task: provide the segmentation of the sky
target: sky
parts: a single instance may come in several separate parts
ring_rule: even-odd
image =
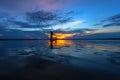
[[[66,34],[64,33],[70,34],[75,33],[77,38],[85,37],[96,38],[110,38],[120,38],[120,0],[0,0],[0,38],[40,38],[45,37],[46,33],[50,31],[51,30],[55,32],[62,33]]]

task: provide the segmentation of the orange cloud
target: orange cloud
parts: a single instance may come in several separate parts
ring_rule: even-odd
[[[55,33],[53,36],[53,38],[58,39],[65,39],[70,38],[76,35],[75,33]],[[48,35],[49,38],[50,36],[50,34],[46,34]]]

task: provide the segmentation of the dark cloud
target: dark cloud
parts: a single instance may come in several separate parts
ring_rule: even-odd
[[[107,27],[116,26],[120,26],[120,22],[117,23],[117,22],[113,23],[112,23],[104,25],[103,27]]]
[[[88,35],[83,36],[80,38],[86,39],[106,39],[109,38],[107,39],[112,38],[120,38],[120,34],[119,36],[120,32],[110,32],[108,33],[99,33]],[[77,37],[79,38],[81,37]]]
[[[46,35],[42,32],[38,31],[34,31],[30,32],[31,31],[25,31],[14,29],[8,29],[6,24],[0,23],[0,38],[7,39],[26,39],[35,38],[33,39],[42,38],[42,39],[46,38]],[[18,25],[22,25],[20,26],[26,25],[26,24],[19,22],[14,22],[14,25],[16,23]],[[12,22],[11,21],[11,23],[12,23]],[[31,25],[31,27],[32,27],[32,26]],[[24,29],[24,28],[23,27],[23,29]]]
[[[28,12],[28,13],[26,13],[27,19],[28,21],[30,21],[30,23],[34,23],[38,25],[43,25],[44,26],[44,25],[47,25],[47,27],[54,26],[54,25],[63,24],[69,22],[71,20],[71,17],[68,17],[68,16],[61,16],[62,15],[56,12],[46,12],[46,11]],[[41,26],[40,27],[41,27]],[[45,27],[46,27],[46,26]]]
[[[15,21],[11,21],[11,24],[17,25],[21,27],[22,28],[35,28],[39,26],[35,25],[32,25],[26,22]]]
[[[34,22],[39,22],[37,23],[42,22],[40,23],[44,22],[47,22],[53,20],[54,20],[58,17],[56,15],[51,12],[39,11],[37,12],[30,12],[26,13],[27,17],[28,20]]]
[[[120,14],[116,14],[118,15],[115,15],[107,19],[106,21],[116,22],[120,22]]]
[[[99,26],[97,25],[102,25],[104,27],[109,27],[116,26],[120,26],[120,14],[119,14],[112,16],[106,19],[101,21],[100,23],[94,25],[97,26],[95,25]]]
[[[70,18],[72,17],[66,16],[66,13],[63,13],[64,15],[61,16],[62,13],[53,12],[48,12],[41,10],[43,11],[32,12],[28,12],[24,15],[21,15],[25,17],[23,18],[22,19],[23,20],[19,20],[22,18],[19,18],[22,16],[11,16],[10,14],[6,13],[0,13],[0,15],[1,19],[0,19],[3,24],[4,24],[7,29],[12,29],[16,30],[15,29],[17,30],[17,28],[20,28],[21,31],[23,28],[24,32],[26,28],[29,29],[29,28],[35,30],[37,29],[38,30],[38,28],[45,31],[46,30],[42,28],[49,28],[56,25],[61,24],[63,24],[68,22],[72,19]],[[36,29],[34,29],[35,27]]]
[[[5,25],[1,23],[0,24],[0,32],[1,32],[6,29]]]

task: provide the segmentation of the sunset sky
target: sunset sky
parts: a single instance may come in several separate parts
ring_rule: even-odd
[[[52,30],[59,33],[76,34],[76,37],[79,38],[83,37],[83,36],[91,38],[95,38],[95,37],[99,38],[104,38],[108,37],[113,38],[115,37],[120,38],[120,0],[0,0],[0,38],[41,38],[45,36],[45,33],[49,32],[52,28]]]

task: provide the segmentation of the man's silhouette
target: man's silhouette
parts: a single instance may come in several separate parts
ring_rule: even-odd
[[[53,33],[54,32],[50,31],[50,40],[53,41]]]

